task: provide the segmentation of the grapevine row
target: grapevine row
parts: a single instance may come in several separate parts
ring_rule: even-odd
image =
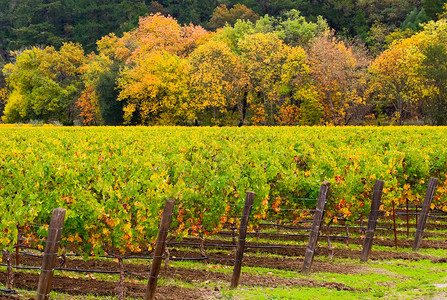
[[[394,204],[421,204],[427,187],[426,182],[429,177],[437,177],[440,181],[431,207],[447,211],[447,178],[446,127],[401,127],[397,128],[351,127],[342,128],[318,127],[244,128],[123,127],[71,128],[12,127],[1,127],[0,178],[0,248],[12,250],[19,232],[25,237],[46,237],[45,228],[34,229],[29,223],[48,224],[52,208],[59,207],[67,209],[62,243],[84,254],[127,254],[153,248],[165,199],[176,199],[173,222],[178,238],[190,234],[201,236],[218,232],[226,222],[238,222],[246,191],[256,192],[250,224],[254,225],[264,219],[275,219],[284,207],[297,209],[287,212],[295,221],[306,217],[306,210],[315,208],[320,185],[326,179],[332,184],[325,218],[336,220],[341,217],[350,221],[368,217],[374,181],[379,178],[385,182],[381,209],[388,213]]]

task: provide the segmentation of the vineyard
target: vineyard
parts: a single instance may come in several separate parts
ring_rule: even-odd
[[[78,269],[115,272],[108,276],[113,279],[125,270],[132,281],[126,283],[130,296],[141,297],[143,288],[137,282],[148,278],[146,262],[152,259],[164,204],[168,198],[175,201],[167,244],[169,251],[163,255],[170,267],[163,270],[167,278],[185,277],[190,285],[196,280],[213,282],[226,280],[234,262],[234,251],[247,191],[253,191],[255,196],[247,228],[247,255],[243,267],[276,268],[269,273],[299,271],[302,263],[292,257],[303,257],[321,186],[325,180],[330,184],[330,191],[323,217],[317,256],[329,256],[331,262],[358,256],[370,212],[374,186],[378,178],[384,182],[377,232],[374,244],[383,247],[409,248],[430,177],[439,178],[430,207],[430,216],[422,245],[422,254],[396,250],[392,252],[380,251],[373,247],[372,258],[407,259],[417,262],[431,259],[441,268],[445,264],[447,203],[447,178],[446,127],[297,127],[263,128],[106,127],[87,128],[3,126],[0,157],[0,232],[0,246],[9,258],[13,252],[20,253],[20,264],[37,268],[41,261],[53,209],[59,207],[66,210],[61,241],[62,273]],[[311,278],[274,277],[247,274],[243,271],[242,282],[253,281],[255,285],[274,289],[280,286],[307,286],[354,292],[359,290],[346,283],[323,281]],[[366,267],[359,265],[344,270],[342,266],[319,259],[312,269],[343,274],[362,273]],[[29,270],[16,275],[16,283],[28,290],[34,289],[36,274]],[[96,280],[98,287],[90,290],[93,294],[108,296],[115,295],[115,284]],[[200,294],[188,294],[185,287],[178,287],[175,293],[181,298],[201,298]],[[73,295],[83,295],[82,291],[65,289],[66,283],[55,289]],[[167,279],[161,282],[161,297],[169,298],[171,291],[166,290]],[[208,293],[212,299],[222,293],[217,286]],[[6,281],[2,270],[0,284]]]

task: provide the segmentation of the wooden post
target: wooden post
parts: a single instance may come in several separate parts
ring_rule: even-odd
[[[165,251],[166,244],[166,240],[172,218],[172,215],[174,207],[175,200],[171,199],[166,200],[163,212],[160,223],[160,227],[158,235],[154,252],[154,255],[151,266],[148,284],[145,296],[145,300],[150,300],[154,299],[156,290],[158,277],[161,265],[162,260],[162,256]]]
[[[415,209],[415,216],[416,228],[418,225],[418,204],[414,205],[416,206]]]
[[[406,215],[407,231],[407,239],[408,239],[410,235],[409,232],[409,201],[410,200],[406,199]]]
[[[309,238],[309,241],[306,249],[305,256],[302,268],[302,271],[307,274],[310,272],[314,257],[315,250],[317,242],[319,237],[320,231],[323,221],[325,208],[328,198],[330,190],[330,184],[328,181],[324,181],[320,188],[319,192],[319,196],[316,210]]]
[[[365,238],[363,243],[363,247],[360,260],[363,262],[367,262],[372,247],[375,229],[376,228],[379,211],[382,193],[384,185],[384,181],[380,180],[376,180],[374,188],[372,201],[371,204],[371,213],[370,211],[367,227],[365,234]]]
[[[22,236],[21,238],[22,232],[21,234],[21,229],[18,225],[18,229],[17,244],[15,246],[15,265],[18,266],[20,265],[20,255],[19,251],[20,251],[21,242]]]
[[[427,220],[429,211],[434,194],[436,190],[438,179],[431,177],[428,184],[428,187],[424,201],[423,206],[420,213],[419,221],[417,225],[416,233],[414,242],[413,246],[413,250],[416,251],[419,249],[425,227]]]
[[[10,252],[6,250],[4,250],[2,251],[3,257],[3,261],[6,262],[7,266],[6,283],[6,287],[8,290],[12,290],[13,288],[14,275],[12,265],[12,258]]]
[[[54,270],[57,258],[57,255],[63,227],[66,211],[65,209],[57,208],[52,211],[52,217],[49,226],[44,255],[42,261],[41,273],[40,274],[37,292],[36,296],[36,300],[40,300],[49,299],[49,292],[50,294]]]
[[[230,287],[235,289],[238,285],[241,271],[244,249],[245,251],[245,245],[246,233],[249,219],[254,199],[256,193],[249,191],[246,195],[245,204],[241,218],[241,223],[240,223],[238,243],[233,272]]]
[[[397,232],[396,223],[395,205],[395,204],[394,200],[392,203],[393,205],[393,218],[394,230],[395,246],[396,251],[398,248]]]

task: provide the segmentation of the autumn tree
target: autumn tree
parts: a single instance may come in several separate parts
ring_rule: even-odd
[[[247,72],[250,76],[249,83],[249,87],[254,97],[264,105],[265,110],[269,112],[270,117],[269,122],[272,126],[275,122],[274,118],[276,105],[279,100],[279,84],[281,80],[281,68],[287,57],[287,52],[291,49],[282,42],[276,34],[272,33],[254,33],[256,34],[247,35],[241,43],[242,57],[246,66]]]
[[[235,5],[229,10],[225,4],[221,4],[220,6],[216,7],[210,20],[208,23],[208,27],[213,30],[224,27],[227,24],[231,26],[235,24],[237,20],[248,20],[254,23],[259,19],[259,15],[250,9],[245,6],[246,5],[238,4]]]
[[[310,70],[305,51],[300,47],[292,47],[287,45],[274,33],[255,33],[246,36],[241,42],[241,55],[247,71],[249,75],[249,87],[254,103],[258,102],[264,105],[264,109],[268,113],[269,117],[268,123],[272,125],[275,124],[275,114],[277,114],[279,107],[285,104],[299,107],[310,94],[314,94],[314,89],[309,82],[309,76]],[[288,111],[298,112],[294,107],[286,108],[284,108]]]
[[[109,72],[110,68],[113,63],[113,60],[102,52],[97,55],[92,53],[88,57],[86,63],[80,68],[83,87],[84,87],[80,96],[77,101],[77,104],[80,110],[80,114],[84,125],[90,125],[102,123],[101,113],[98,98],[97,87],[102,74]]]
[[[299,47],[292,47],[289,51],[287,58],[281,68],[281,81],[279,89],[279,93],[284,101],[279,112],[278,119],[280,123],[291,125],[293,124],[308,125],[315,125],[320,123],[323,111],[323,107],[319,101],[318,93],[316,88],[312,81],[311,74],[311,70],[307,55],[303,48]]]
[[[136,124],[140,122],[147,124],[163,123],[161,118],[166,116],[168,122],[179,123],[187,117],[178,117],[184,112],[180,106],[177,113],[173,107],[167,108],[177,101],[173,95],[169,96],[162,92],[174,88],[172,84],[178,79],[173,78],[174,74],[180,75],[177,82],[185,93],[185,77],[183,71],[187,73],[187,64],[183,63],[183,58],[189,55],[196,47],[210,38],[210,33],[201,27],[193,25],[180,26],[174,18],[157,13],[140,19],[138,28],[124,33],[122,37],[118,37],[114,34],[109,34],[97,42],[98,54],[92,54],[88,62],[83,68],[83,79],[85,88],[78,102],[81,107],[85,124],[103,123],[108,124],[119,124],[123,119],[127,123]],[[163,79],[168,81],[164,87],[160,86]],[[181,68],[178,73],[174,72],[175,65]],[[120,111],[122,107],[127,111],[124,115]],[[153,78],[158,78],[157,83],[151,82]],[[162,58],[168,58],[163,66]],[[157,103],[158,108],[148,106]],[[182,98],[178,103],[182,103],[187,100]],[[136,91],[133,96],[129,91]],[[163,101],[169,101],[169,103],[160,103]]]
[[[192,25],[180,26],[174,18],[162,16],[161,14],[155,14],[140,19],[138,28],[111,42],[113,46],[116,60],[122,62],[123,66],[117,79],[119,92],[118,101],[124,101],[124,123],[162,124],[160,123],[181,124],[194,117],[194,110],[188,95],[189,66],[185,58],[201,44],[206,42],[212,35],[201,27]]]
[[[365,52],[360,48],[354,45],[350,45],[341,40],[337,39],[332,33],[328,32],[317,37],[311,45],[308,52],[309,58],[314,80],[320,96],[320,101],[324,108],[324,120],[329,123],[337,125],[341,125],[348,124],[354,116],[354,112],[358,106],[364,105],[364,101],[360,85],[358,84],[364,73],[369,62]]]
[[[394,118],[401,126],[407,118],[410,117],[412,112],[423,96],[423,80],[417,73],[423,57],[417,47],[418,39],[417,35],[410,38],[396,41],[386,50],[374,60],[369,69],[371,77],[369,92],[378,102],[378,104],[382,106],[390,104],[394,109]]]
[[[3,70],[5,76],[11,92],[7,99],[3,121],[8,122],[15,122],[26,121],[32,119],[37,119],[45,121],[60,121],[64,123],[71,123],[77,118],[77,114],[75,102],[79,94],[80,86],[80,74],[79,69],[85,61],[84,52],[80,45],[71,43],[67,43],[62,46],[59,52],[52,47],[48,47],[41,49],[36,47],[22,52],[15,52],[15,63],[7,64]]]
[[[189,59],[191,66],[190,73],[192,93],[198,106],[201,110],[209,108],[212,112],[213,119],[213,123],[217,123],[217,113],[229,114],[233,107],[237,107],[240,114],[240,122],[244,124],[247,103],[246,98],[247,74],[244,73],[243,67],[239,61],[237,55],[231,51],[230,47],[225,42],[212,40],[199,47],[190,55]]]
[[[124,120],[126,124],[184,124],[187,120],[194,119],[194,109],[189,102],[188,90],[189,74],[187,61],[167,52],[161,51],[153,51],[145,54],[141,54],[131,65],[124,67],[117,81],[119,90],[118,101],[125,101],[124,108]]]

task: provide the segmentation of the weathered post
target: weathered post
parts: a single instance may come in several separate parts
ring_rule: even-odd
[[[397,230],[396,223],[396,216],[395,207],[395,203],[394,201],[392,202],[393,206],[393,220],[394,230],[395,246],[396,251],[398,248]]]
[[[36,297],[36,300],[44,300],[49,299],[49,294],[51,290],[51,286],[56,262],[57,258],[57,254],[59,246],[64,222],[66,211],[65,209],[57,208],[53,210],[53,212],[48,231],[44,255],[43,257],[41,270]]]
[[[307,274],[310,272],[314,257],[316,245],[319,237],[321,227],[323,222],[324,214],[325,209],[329,194],[330,190],[330,184],[328,181],[324,181],[320,188],[319,192],[319,196],[316,210],[309,238],[309,241],[306,249],[305,256],[302,268],[302,271]]]
[[[254,192],[249,191],[246,195],[245,203],[242,216],[241,217],[241,221],[239,231],[239,235],[234,267],[230,287],[235,289],[238,285],[242,266],[243,255],[245,248],[246,233],[249,219],[251,212],[255,195]]]
[[[148,284],[145,296],[145,300],[150,300],[154,299],[156,290],[158,277],[161,265],[162,260],[162,256],[165,251],[166,244],[166,240],[172,218],[172,215],[174,207],[174,201],[175,200],[171,199],[166,200],[163,212],[160,223],[160,227],[158,235],[154,252],[154,256],[152,261],[148,283]]]
[[[363,243],[363,247],[361,255],[361,262],[367,262],[372,247],[375,229],[376,228],[379,211],[382,193],[384,185],[384,181],[380,180],[376,180],[374,188],[372,201],[371,204],[371,210],[368,221],[367,228],[365,234],[365,238]]]
[[[419,222],[418,222],[413,246],[413,250],[416,251],[419,249],[423,234],[426,224],[432,199],[436,190],[438,179],[431,177],[429,181],[427,190],[422,209],[420,212]]]

